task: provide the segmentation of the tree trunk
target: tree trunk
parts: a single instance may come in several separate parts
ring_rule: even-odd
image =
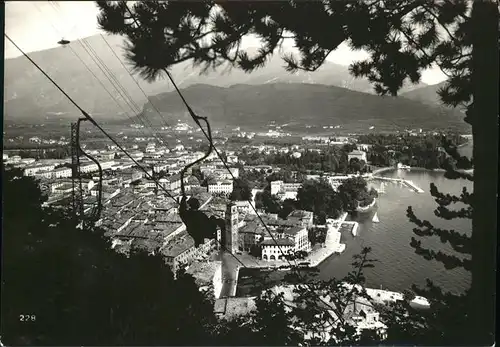
[[[473,5],[471,23],[473,48],[472,63],[473,106],[472,113],[474,176],[474,201],[472,241],[473,245],[472,262],[472,279],[470,301],[470,313],[473,344],[478,345],[490,345],[494,344],[495,318],[496,266],[497,200],[498,158],[498,10],[495,2],[475,0]]]

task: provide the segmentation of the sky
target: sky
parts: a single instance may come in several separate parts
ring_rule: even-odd
[[[58,46],[57,42],[62,38],[72,40],[88,37],[99,33],[96,17],[98,11],[94,1],[6,1],[5,20],[5,32],[22,49],[28,52],[44,50]],[[362,59],[367,56],[366,52],[352,51],[346,44],[341,44],[336,51],[331,53],[327,60],[334,63],[347,66],[354,61]],[[446,79],[444,75],[437,67],[423,72],[422,81],[428,84],[436,84]],[[5,58],[17,57],[22,54],[10,43],[5,39]],[[249,47],[255,47],[259,45],[258,39],[254,37],[245,37],[242,43],[242,48]],[[294,42],[289,42],[284,46],[292,46]]]

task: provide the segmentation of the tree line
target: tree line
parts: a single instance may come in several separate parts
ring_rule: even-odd
[[[293,210],[300,209],[314,212],[316,224],[325,224],[327,218],[338,219],[343,212],[354,213],[358,207],[362,207],[370,205],[378,195],[375,189],[367,189],[367,182],[360,176],[347,179],[335,190],[325,179],[313,180],[307,180],[303,182],[302,186],[298,189],[296,199],[286,199],[282,202],[277,196],[271,194],[269,184],[262,192],[258,192],[255,198],[256,208],[264,210],[267,213],[277,214],[280,218],[285,219]]]
[[[358,136],[358,142],[371,145],[367,152],[367,159],[372,165],[379,166],[393,166],[398,163],[415,167],[420,167],[428,169],[444,169],[451,165],[458,169],[469,169],[473,166],[471,160],[465,157],[461,157],[457,160],[447,154],[443,146],[443,139],[449,142],[450,146],[457,147],[467,142],[467,140],[458,134],[452,133],[441,135],[432,135],[414,136],[403,134],[370,134]]]

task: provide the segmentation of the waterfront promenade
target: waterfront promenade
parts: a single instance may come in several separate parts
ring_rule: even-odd
[[[234,256],[223,251],[221,255],[222,267],[222,288],[220,296],[223,297],[236,295],[237,284],[239,271],[241,267],[254,268],[274,268],[290,266],[291,263],[295,266],[295,262],[290,262],[284,260],[268,261],[257,258],[245,253]],[[329,219],[327,224],[328,228],[324,246],[310,252],[306,258],[297,261],[296,263],[309,262],[309,267],[316,267],[337,251],[339,254],[346,246],[340,243],[341,235],[339,231],[340,227],[347,217],[347,213],[345,213],[337,220]],[[237,261],[235,257],[239,258]]]
[[[312,252],[308,255],[304,261],[309,261],[309,267],[316,267],[324,261],[330,256],[335,253],[340,253],[346,248],[345,244],[340,243],[341,238],[341,234],[339,230],[347,215],[345,212],[338,220],[327,220],[327,228],[328,226],[327,234],[325,240],[324,246]]]

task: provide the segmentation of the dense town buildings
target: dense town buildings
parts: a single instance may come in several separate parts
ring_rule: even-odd
[[[164,188],[180,202],[181,170],[185,165],[202,157],[205,153],[198,151],[188,151],[180,142],[172,149],[145,138],[135,142],[150,141],[141,145],[134,145],[129,148],[129,154],[140,163],[140,167],[110,144],[101,150],[96,149],[88,150],[99,162],[104,174],[101,181],[103,210],[98,224],[112,241],[113,248],[119,252],[128,253],[133,248],[143,248],[152,253],[161,253],[167,263],[175,270],[205,256],[222,245],[232,253],[249,252],[258,248],[261,259],[268,261],[283,259],[285,255],[301,251],[308,252],[312,249],[308,236],[308,230],[313,224],[313,213],[308,211],[293,211],[284,221],[273,215],[261,214],[267,225],[267,231],[256,218],[255,211],[248,201],[224,202],[234,189],[233,178],[240,178],[242,168],[237,151],[227,150],[226,154],[229,172],[218,157],[212,154],[200,167],[201,174],[205,177],[205,185],[189,171],[184,178],[185,188],[189,195],[197,197],[207,214],[224,219],[224,227],[219,227],[216,240],[208,240],[200,247],[195,249],[193,241],[179,217],[176,203],[163,193]],[[25,176],[30,176],[38,180],[43,192],[47,197],[46,205],[69,206],[73,192],[71,159],[38,160],[13,155],[3,154],[4,164],[21,168]],[[84,209],[89,212],[97,202],[99,188],[98,165],[82,156],[79,169],[82,176],[82,189]],[[302,184],[275,180],[270,183],[271,194],[278,196],[281,200],[294,199]],[[293,155],[294,151],[301,153],[303,149],[298,144],[285,149],[270,145],[262,145],[248,148],[261,153],[277,152]],[[256,170],[268,173],[279,172],[280,168],[270,165],[244,166],[242,170]],[[326,177],[333,186],[342,181],[340,177]],[[222,203],[216,201],[219,197],[223,198]],[[276,247],[275,240],[280,246]]]

